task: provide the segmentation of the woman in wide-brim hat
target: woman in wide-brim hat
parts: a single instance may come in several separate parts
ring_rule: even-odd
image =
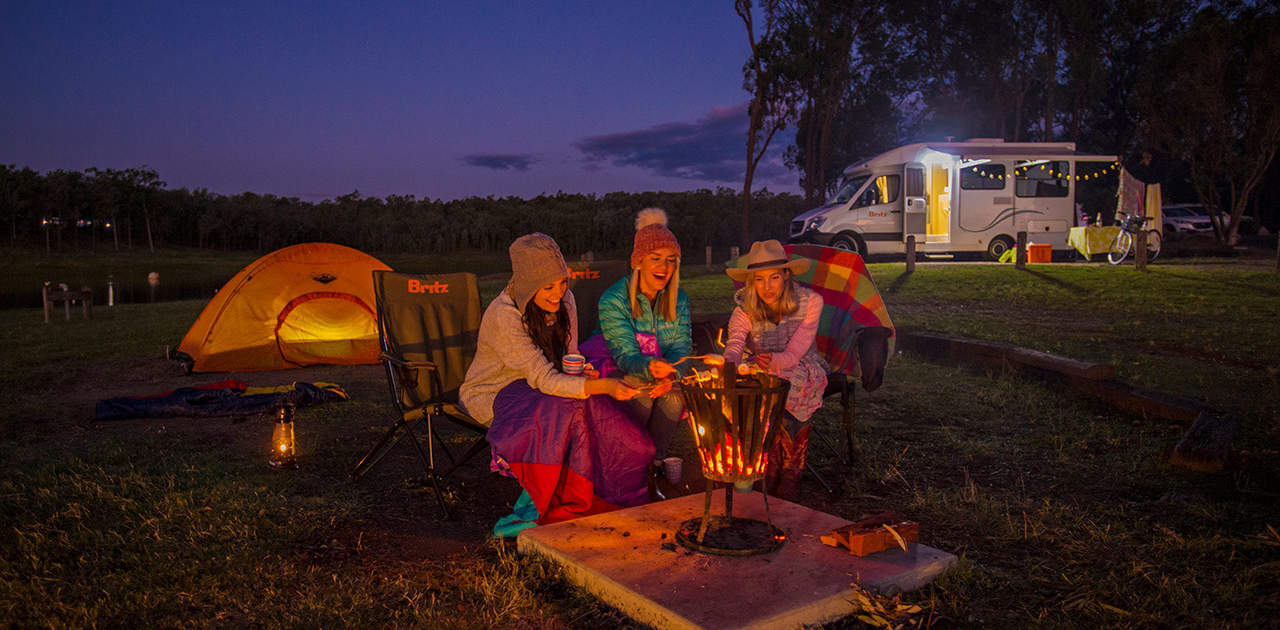
[[[489,426],[487,437],[493,452],[492,469],[516,477],[526,492],[517,502],[515,513],[499,521],[494,531],[497,536],[511,536],[525,527],[556,522],[646,502],[647,474],[654,450],[650,438],[633,422],[618,401],[627,401],[640,393],[616,378],[601,378],[590,370],[583,375],[564,374],[560,369],[562,358],[578,352],[576,302],[567,287],[569,270],[555,241],[545,234],[535,233],[519,237],[509,248],[513,274],[508,286],[487,307],[478,333],[477,350],[459,392],[460,402],[473,417]]]
[[[746,350],[752,353],[744,365],[748,369],[757,369],[788,380],[791,386],[785,406],[786,412],[770,460],[766,480],[772,491],[785,498],[793,495],[806,459],[810,417],[820,407],[827,382],[828,365],[818,353],[815,341],[823,304],[821,296],[797,283],[794,278],[810,268],[808,259],[791,259],[777,240],[756,241],[737,267],[726,268],[726,273],[735,280],[746,285],[735,293],[736,306],[730,318],[725,354],[725,361],[741,364]]]

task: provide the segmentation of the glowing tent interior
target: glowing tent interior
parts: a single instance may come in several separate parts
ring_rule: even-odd
[[[329,243],[306,243],[290,246],[265,255],[241,270],[217,292],[181,341],[178,356],[194,372],[277,370],[321,364],[375,364],[380,352],[371,271],[391,269],[376,258],[352,248]]]

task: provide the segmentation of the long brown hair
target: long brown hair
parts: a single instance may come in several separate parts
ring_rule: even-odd
[[[554,315],[554,324],[547,324],[547,317],[549,313],[536,304],[535,300],[530,299],[525,308],[522,317],[525,330],[532,340],[538,346],[549,361],[558,368],[564,355],[567,353],[568,341],[570,333],[570,323],[567,311],[568,306],[566,301],[562,298],[560,307]]]
[[[784,276],[781,293],[776,303],[776,308],[769,305],[759,298],[754,285],[755,273],[750,276],[742,295],[742,308],[752,322],[769,320],[776,324],[780,322],[782,317],[792,315],[798,310],[799,304],[797,292],[793,275],[789,269],[782,269]]]

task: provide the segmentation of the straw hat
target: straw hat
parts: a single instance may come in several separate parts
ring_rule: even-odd
[[[741,282],[747,282],[755,272],[771,269],[782,268],[787,268],[794,274],[802,274],[810,268],[810,260],[802,258],[789,260],[788,255],[777,239],[754,242],[749,252],[738,260],[739,267],[732,267],[726,268],[726,273],[735,280]]]

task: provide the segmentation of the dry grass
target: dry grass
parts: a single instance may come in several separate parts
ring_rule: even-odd
[[[800,501],[850,519],[893,508],[921,522],[921,542],[961,555],[960,566],[923,590],[870,606],[891,624],[962,626],[1246,627],[1273,624],[1280,610],[1280,520],[1274,371],[1277,282],[1246,269],[1169,267],[1133,281],[1132,271],[1089,267],[1036,270],[1056,281],[995,266],[927,267],[900,281],[901,265],[874,265],[897,322],[1019,343],[1098,360],[1116,357],[1125,376],[1158,388],[1178,388],[1244,414],[1237,465],[1223,474],[1204,475],[1170,467],[1166,455],[1185,428],[1120,415],[1036,381],[894,356],[880,391],[857,394],[859,458],[849,469],[819,449],[810,456],[841,488],[833,499],[808,482]],[[15,627],[619,627],[628,620],[564,582],[553,567],[486,540],[487,530],[519,494],[512,481],[491,478],[476,461],[449,484],[457,518],[440,521],[429,494],[410,481],[412,461],[404,450],[360,485],[347,482],[345,474],[386,423],[385,385],[376,366],[241,375],[255,384],[334,379],[352,394],[351,402],[308,409],[299,418],[301,470],[281,475],[262,465],[268,426],[260,419],[166,419],[97,424],[89,420],[97,397],[146,393],[217,378],[184,378],[159,357],[195,318],[202,304],[191,301],[101,309],[95,321],[45,326],[34,309],[0,311],[0,384],[8,397],[0,418],[0,548],[0,616]],[[696,306],[723,296],[719,276],[689,276]],[[836,408],[831,404],[816,416],[820,429],[835,436]],[[1179,352],[1147,352],[1149,340]],[[854,627],[863,623],[851,617],[830,627]]]

